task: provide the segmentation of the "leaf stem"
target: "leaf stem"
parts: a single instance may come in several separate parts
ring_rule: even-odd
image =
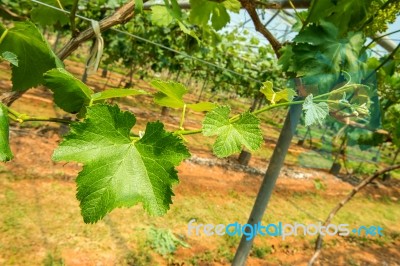
[[[186,112],[187,105],[185,104],[184,104],[181,116],[180,124],[179,126],[180,130],[184,130],[183,124],[184,124]]]
[[[303,20],[296,8],[291,0],[289,0],[289,3],[292,8],[295,12],[296,15],[302,23],[302,25],[305,25],[306,22]]]
[[[8,29],[5,29],[5,30],[2,34],[0,38],[0,45],[8,33]]]
[[[260,109],[253,112],[251,113],[254,115],[256,115],[264,112],[275,108],[289,106],[299,104],[303,104],[304,102],[304,100],[299,100],[301,101],[296,101],[280,103],[267,106],[264,107]]]
[[[4,106],[8,109],[8,113],[9,113],[15,116],[16,117],[20,116],[21,114],[10,108],[6,106]]]
[[[65,10],[64,9],[60,1],[61,0],[56,0],[56,1],[58,5],[61,10]]]
[[[334,104],[339,104],[339,101],[331,100],[313,100],[314,103],[318,103],[322,102]]]
[[[174,131],[173,134],[176,135],[190,135],[202,133],[202,129],[199,129],[195,130],[182,130]]]
[[[361,84],[349,84],[340,88],[329,92],[324,94],[319,95],[314,97],[314,101],[316,99],[324,98],[325,97],[339,93],[342,93],[354,88],[355,87],[360,87],[358,86],[369,88],[368,86]]]
[[[22,123],[32,121],[54,122],[58,123],[69,124],[74,121],[64,119],[57,118],[39,117],[32,117],[26,114],[22,114],[6,106],[7,110],[8,108],[9,118],[17,122]]]
[[[348,90],[353,89],[353,87],[362,86],[368,87],[368,86],[360,84],[348,84],[350,85],[346,85],[339,89],[323,94],[316,96],[313,98],[313,102],[322,102],[333,103],[337,104],[339,102],[337,101],[328,100],[320,99],[334,94],[346,92]],[[251,114],[256,115],[272,109],[280,107],[284,107],[299,104],[303,104],[305,100],[298,100],[300,101],[285,102],[266,106],[262,108],[251,113]],[[229,121],[232,123],[237,122],[235,121],[239,120],[240,115],[234,115]]]
[[[131,135],[130,139],[132,142],[133,143],[138,142],[136,141],[140,140],[140,137],[132,136]]]
[[[368,86],[360,84],[346,84],[346,85],[336,90],[331,91],[327,93],[316,96],[313,98],[313,102],[317,103],[322,102],[334,104],[339,104],[341,103],[337,100],[320,99],[322,98],[339,93],[342,93],[359,86],[363,86],[368,87]],[[252,115],[257,115],[275,108],[303,104],[306,100],[297,100],[299,101],[286,102],[270,105],[264,107],[258,110],[251,112]],[[184,130],[182,127],[183,123],[181,118],[180,130],[172,132],[175,135],[190,135],[195,134],[202,133],[202,129],[192,130]],[[240,114],[230,117],[229,122],[234,123],[240,119]],[[186,106],[185,104],[184,109],[185,111]]]
[[[28,117],[23,119],[23,122],[34,121],[52,122],[65,124],[69,124],[73,122],[73,121],[65,119],[56,118],[40,117]]]

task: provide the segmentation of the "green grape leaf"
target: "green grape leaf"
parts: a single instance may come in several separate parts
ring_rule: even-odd
[[[86,105],[90,102],[91,96],[94,92],[82,82],[73,76],[68,72],[65,69],[59,68],[48,71],[44,75],[45,82],[44,84],[53,91],[54,95],[54,100],[57,105],[65,111],[70,113],[74,113],[78,112]]]
[[[186,87],[180,83],[169,81],[153,80],[150,84],[159,91],[154,96],[154,102],[159,105],[162,106],[174,108],[182,108],[184,105],[183,97],[188,91]]]
[[[146,95],[148,94],[147,92],[143,90],[129,89],[109,89],[104,91],[96,93],[95,93],[91,95],[91,99],[94,101],[98,101],[112,98],[116,98],[130,96],[142,95]]]
[[[316,103],[313,102],[313,95],[311,94],[306,97],[306,98],[303,104],[303,110],[305,110],[305,124],[306,126],[310,126],[315,123],[317,122],[322,125],[323,122],[329,113],[329,108],[328,104],[324,102]]]
[[[0,44],[0,54],[7,51],[16,55],[19,58],[18,67],[12,65],[12,76],[13,90],[23,91],[43,83],[43,74],[49,70],[58,67],[63,67],[62,63],[53,52],[50,48],[47,42],[33,23],[29,22],[15,22],[13,27],[7,31],[3,28],[0,27],[0,35],[4,35],[4,38]]]
[[[307,18],[307,24],[309,23],[316,22],[317,23],[323,19],[337,25],[341,32],[342,33],[357,29],[363,23],[369,18],[368,13],[370,13],[370,5],[373,0],[365,0],[361,1],[357,0],[313,0],[310,5],[310,12]]]
[[[201,26],[206,26],[211,17],[211,23],[214,29],[219,30],[221,29],[230,22],[230,16],[228,11],[238,13],[240,9],[240,2],[236,0],[227,0],[219,2],[215,1],[201,0],[190,0],[191,9],[189,18],[191,23]]]
[[[253,151],[259,149],[263,140],[262,132],[260,128],[260,120],[252,114],[248,112],[241,114],[238,120],[234,122],[230,122],[229,118],[230,108],[229,106],[222,106],[216,108],[207,114],[203,122],[203,136],[211,136],[216,135],[218,136],[213,146],[213,152],[219,157],[226,157],[240,151],[243,146]]]
[[[171,9],[169,4],[167,5],[155,5],[151,7],[151,19],[153,24],[159,26],[167,26],[175,20],[173,19],[180,19],[179,14],[174,14],[174,13]]]
[[[288,72],[294,72],[295,70],[293,64],[292,59],[294,55],[293,48],[291,45],[284,45],[280,50],[281,56],[278,60],[278,62],[282,67],[282,69]]]
[[[177,172],[175,167],[183,160],[191,156],[179,138],[164,130],[164,125],[160,122],[148,123],[143,137],[134,143],[130,138],[130,132],[136,121],[135,116],[128,112],[123,112],[116,106],[98,104],[87,108],[87,116],[83,122],[76,122],[71,125],[71,131],[60,144],[53,154],[54,161],[71,161],[78,162],[84,165],[76,180],[78,187],[77,197],[80,202],[82,217],[87,224],[96,222],[117,207],[130,207],[142,201],[145,210],[151,215],[164,215],[172,202],[172,185],[178,182]]]
[[[279,62],[282,66],[284,71],[294,72],[299,77],[303,77],[304,84],[317,84],[321,94],[327,92],[331,89],[343,69],[352,76],[352,81],[356,83],[361,82],[361,77],[365,63],[360,59],[362,55],[362,50],[365,39],[362,33],[358,32],[349,32],[345,37],[340,37],[339,30],[333,23],[322,21],[318,24],[310,24],[295,37],[292,44],[285,47],[281,50],[282,56]]]
[[[200,39],[199,39],[194,30],[189,29],[183,22],[179,21],[178,20],[178,24],[180,28],[184,33],[189,35],[197,40],[198,43],[200,43]]]
[[[347,38],[339,39],[338,36],[338,28],[334,25],[330,23],[321,21],[320,25],[311,25],[294,38],[294,41],[298,43],[304,43],[304,45],[295,46],[293,51],[297,52],[299,56],[295,56],[295,58],[301,61],[296,63],[298,67],[304,70],[300,73],[310,75],[307,71],[316,66],[319,66],[314,72],[322,68],[322,73],[328,71],[328,73],[340,73],[341,69],[345,68],[349,72],[356,72],[359,67],[359,55],[365,40],[362,33],[349,33]],[[306,66],[307,63],[312,65]]]
[[[217,107],[217,104],[209,102],[199,102],[201,103],[191,104],[187,104],[187,107],[197,112],[211,111],[213,109]]]
[[[151,13],[151,19],[154,25],[165,27],[172,23],[172,22],[174,19],[168,11],[166,7],[164,6],[156,6],[158,5],[151,7],[152,12]]]
[[[296,95],[297,95],[295,91],[287,88],[277,92],[276,93],[273,89],[273,83],[269,81],[265,82],[264,82],[262,88],[261,86],[260,92],[264,94],[268,101],[272,104],[278,103],[279,102],[283,100],[287,102],[291,102]]]
[[[338,28],[333,24],[325,21],[321,21],[321,23],[317,25],[314,24],[310,25],[306,28],[294,38],[294,41],[298,43],[307,43],[318,46],[319,45],[325,45],[325,44],[329,45],[334,43],[337,41],[338,33]]]
[[[222,1],[222,3],[225,7],[226,9],[236,13],[240,13],[239,12],[241,8],[241,4],[239,0],[224,0],[226,1]]]
[[[323,18],[331,15],[335,10],[335,5],[333,1],[329,0],[312,0],[310,4],[310,8],[309,9],[310,11],[307,18],[307,23],[312,22],[318,22]]]
[[[135,13],[137,14],[142,12],[143,10],[143,0],[135,0]]]
[[[13,65],[17,67],[18,67],[18,59],[17,55],[16,55],[13,53],[7,51],[2,53],[2,59],[6,60],[7,61]]]
[[[58,23],[62,26],[67,25],[70,21],[70,20],[68,15],[52,8],[42,5],[37,5],[32,8],[30,15],[33,22],[38,23],[43,26],[52,26]],[[62,8],[69,10],[73,4],[73,0],[42,0],[43,3],[56,7],[60,8],[60,3],[62,6]]]
[[[13,155],[10,148],[9,141],[9,125],[8,110],[1,102],[0,105],[0,161],[5,162],[11,160],[13,157]]]
[[[154,24],[159,26],[164,27],[168,26],[173,20],[177,21],[180,28],[184,33],[189,35],[196,39],[199,43],[200,41],[194,30],[188,28],[183,21],[182,16],[182,12],[178,2],[175,0],[164,0],[165,6],[156,6],[152,7],[151,19]]]

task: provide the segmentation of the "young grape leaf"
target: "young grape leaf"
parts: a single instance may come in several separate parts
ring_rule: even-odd
[[[159,91],[159,92],[154,95],[154,102],[159,105],[162,106],[174,108],[181,108],[184,106],[183,95],[188,92],[185,86],[179,83],[169,81],[153,80],[150,84]]]
[[[197,112],[211,111],[213,109],[217,107],[217,104],[209,102],[199,102],[201,103],[191,104],[187,104],[187,107]]]
[[[74,113],[78,112],[86,105],[90,102],[91,96],[94,92],[81,81],[77,79],[64,69],[60,68],[56,68],[49,71],[44,74],[45,85],[53,91],[54,95],[54,100],[57,105],[65,111],[70,113]]]
[[[261,86],[260,92],[264,94],[266,96],[267,100],[271,102],[271,104],[274,104],[279,102],[283,100],[287,102],[291,102],[296,95],[297,95],[295,91],[287,88],[277,92],[276,93],[273,89],[273,83],[269,81],[265,82],[264,82],[262,88]]]
[[[261,86],[260,92],[264,94],[266,96],[267,100],[274,104],[275,102],[274,100],[276,95],[275,91],[273,89],[273,83],[269,81],[265,81],[267,82],[264,82],[262,88]]]
[[[98,104],[87,108],[87,118],[82,122],[76,122],[71,125],[71,131],[60,144],[53,154],[54,161],[73,161],[85,164],[76,181],[78,186],[77,198],[80,202],[82,216],[86,223],[95,223],[116,207],[128,207],[142,202],[145,210],[151,215],[164,215],[172,202],[172,184],[178,182],[177,172],[175,168],[180,162],[190,156],[189,152],[180,139],[165,131],[162,122],[148,123],[143,137],[134,143],[130,138],[130,131],[136,122],[135,116],[128,112],[123,112],[116,106]]]
[[[18,57],[13,53],[7,51],[2,53],[2,59],[3,59],[7,61],[13,65],[17,67],[18,67]]]
[[[214,153],[219,157],[226,157],[240,151],[243,145],[247,148],[254,151],[260,147],[263,141],[262,132],[260,128],[260,120],[252,114],[248,112],[243,113],[237,121],[231,123],[229,120],[230,106],[222,106],[216,108],[207,114],[203,122],[203,136],[211,136],[216,135],[218,136],[213,146]]]
[[[142,95],[146,95],[148,94],[146,91],[133,89],[111,89],[96,93],[95,93],[91,95],[91,99],[94,101],[98,101],[112,98],[116,98],[130,96]]]
[[[278,102],[282,100],[289,102],[293,101],[293,98],[298,95],[297,94],[293,89],[286,88],[276,93],[277,94],[275,98],[276,100],[276,102]]]
[[[324,102],[318,103],[314,103],[313,100],[313,95],[311,94],[306,97],[306,98],[303,104],[303,110],[305,110],[305,126],[309,126],[317,122],[322,125],[322,123],[326,117],[329,113],[329,108],[328,104]]]
[[[62,63],[53,52],[50,48],[47,42],[33,23],[27,21],[25,22],[15,22],[14,27],[8,30],[8,31],[0,25],[0,35],[4,35],[4,38],[0,44],[0,54],[7,51],[16,55],[19,60],[18,67],[12,65],[12,76],[13,90],[23,91],[43,83],[43,73],[51,69],[58,67],[63,67]]]
[[[1,102],[0,105],[0,161],[5,162],[11,160],[13,157],[9,144],[9,125],[8,110]]]

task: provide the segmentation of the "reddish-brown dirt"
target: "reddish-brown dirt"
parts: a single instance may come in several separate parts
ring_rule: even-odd
[[[225,205],[230,203],[229,194],[233,191],[238,194],[251,197],[255,196],[261,183],[261,176],[227,169],[221,166],[212,166],[214,161],[210,160],[208,164],[199,164],[188,161],[179,166],[180,185],[175,188],[176,197],[186,197],[200,195],[206,198],[213,198],[213,204]],[[35,179],[35,186],[40,186],[48,182],[48,177],[66,180],[71,182],[81,168],[80,166],[72,163],[64,164],[51,162],[51,154],[60,139],[56,133],[49,131],[40,136],[31,134],[29,135],[16,133],[12,134],[12,149],[15,155],[14,160],[6,165],[7,169],[19,176]],[[327,188],[323,196],[343,197],[348,193],[352,186],[324,172],[290,166],[286,166],[277,183],[275,194],[289,198],[295,194],[303,194],[315,190],[313,180],[325,176],[324,182]],[[346,265],[346,257],[350,256],[356,261],[360,260],[367,263],[362,265],[381,265],[380,261],[387,261],[389,265],[396,265],[400,258],[400,239],[384,247],[374,244],[362,247],[354,243],[342,241],[338,247],[324,249],[320,265]],[[280,265],[305,265],[312,254],[313,246],[307,242],[290,239],[284,242],[278,238],[271,238],[268,243],[272,248],[273,256],[279,259]],[[77,253],[73,251],[64,250],[62,255],[67,265],[92,265],[99,258],[97,254]],[[174,257],[177,262],[181,258],[190,257],[208,250],[214,250],[215,247],[199,242],[191,243],[191,249],[179,249]],[[365,193],[370,193],[379,198],[383,193],[395,197],[399,197],[398,191],[386,187],[378,189],[371,185]],[[276,265],[277,262],[271,263],[258,258],[250,257],[247,265]],[[213,263],[201,263],[198,265],[226,265],[226,260],[216,258]],[[102,265],[113,265],[113,258],[105,258],[102,254],[101,259]],[[290,176],[299,173],[305,174],[308,179],[296,179]],[[24,182],[18,185],[23,186]]]

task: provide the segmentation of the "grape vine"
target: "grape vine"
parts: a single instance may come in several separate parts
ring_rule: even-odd
[[[172,186],[178,179],[174,167],[190,155],[181,137],[187,134],[201,133],[205,136],[217,136],[212,150],[219,157],[226,157],[238,152],[244,147],[254,151],[260,148],[263,139],[259,120],[256,115],[275,107],[288,106],[294,104],[302,104],[305,111],[307,125],[322,122],[329,112],[329,105],[349,104],[345,98],[337,100],[328,100],[333,95],[339,93],[345,95],[345,91],[354,90],[358,85],[352,84],[313,98],[311,93],[305,100],[293,101],[296,92],[289,88],[275,92],[271,82],[266,82],[260,90],[272,104],[257,111],[230,116],[230,106],[218,106],[213,102],[186,103],[182,98],[189,90],[182,84],[170,81],[153,80],[150,84],[158,91],[153,95],[155,104],[166,107],[182,109],[183,115],[187,108],[200,112],[208,111],[201,129],[185,131],[183,118],[177,132],[166,132],[161,122],[149,122],[142,137],[139,132],[131,133],[131,129],[135,123],[135,115],[121,111],[118,106],[112,106],[101,102],[111,98],[147,94],[147,92],[133,89],[125,90],[117,89],[96,93],[82,82],[74,77],[63,68],[58,67],[56,58],[36,27],[31,22],[21,22],[13,28],[3,30],[3,40],[0,44],[0,49],[15,54],[19,65],[26,68],[35,66],[33,62],[37,61],[45,54],[50,59],[35,70],[44,73],[39,77],[32,77],[32,82],[24,86],[16,84],[15,90],[24,89],[28,86],[34,86],[40,83],[52,90],[55,103],[66,112],[75,113],[82,121],[70,123],[71,131],[64,139],[54,153],[53,157],[54,161],[71,161],[83,163],[84,167],[77,177],[78,192],[77,197],[81,203],[82,215],[85,222],[96,222],[116,207],[129,206],[142,202],[149,214],[162,215],[168,210],[171,203]],[[7,117],[19,122],[31,121],[36,118],[20,114],[2,104],[3,113],[2,122],[5,132],[8,126]],[[24,41],[28,38],[37,39],[37,43],[24,43],[26,49],[9,45],[20,40]],[[4,145],[1,154],[3,161],[11,160],[9,145]],[[19,58],[25,58],[24,50],[29,51],[32,56],[24,62]],[[29,29],[23,36],[12,33],[21,29]],[[18,77],[20,69],[13,66],[13,77]],[[8,136],[3,134],[3,140],[8,144]],[[360,107],[349,105],[354,109]]]
[[[93,19],[102,19],[101,27],[103,31],[115,25],[124,24],[118,28],[118,35],[111,31],[103,33],[106,43],[104,65],[110,65],[121,60],[133,72],[149,68],[156,72],[167,68],[172,72],[191,71],[190,75],[202,79],[213,79],[215,90],[228,90],[235,84],[237,94],[259,98],[267,105],[237,114],[230,106],[212,101],[186,102],[184,97],[189,91],[186,85],[176,81],[155,79],[149,83],[156,92],[134,89],[109,89],[97,92],[68,72],[35,23],[45,26],[52,26],[60,31],[69,25],[73,39],[57,54],[63,59],[82,43],[94,36],[93,30],[76,14],[78,0],[49,1],[45,4],[54,5],[64,11],[70,8],[74,10],[69,16],[43,6],[27,3],[31,12],[21,12],[15,3],[7,1],[7,6],[17,14],[13,17],[28,17],[32,20],[0,24],[0,60],[9,62],[11,69],[12,91],[22,93],[33,87],[43,85],[53,93],[54,104],[74,116],[73,120],[35,116],[18,112],[11,107],[0,102],[0,161],[5,162],[13,158],[9,142],[9,120],[21,123],[29,121],[47,121],[67,124],[71,129],[53,153],[53,161],[82,163],[83,167],[76,179],[77,194],[84,223],[96,223],[115,208],[132,206],[141,203],[149,215],[164,215],[172,205],[173,185],[179,182],[176,167],[190,155],[184,135],[198,134],[215,139],[212,148],[215,155],[221,158],[240,152],[243,148],[254,151],[261,147],[263,139],[259,115],[276,108],[300,106],[304,114],[305,125],[322,124],[329,115],[344,123],[374,132],[381,126],[379,119],[379,104],[385,106],[383,125],[390,131],[391,139],[399,146],[398,99],[399,70],[393,59],[399,56],[394,52],[388,62],[371,58],[367,51],[366,38],[378,31],[377,27],[392,20],[397,11],[398,3],[388,0],[378,12],[372,12],[380,1],[330,0],[312,1],[306,14],[296,13],[299,17],[298,33],[292,41],[283,45],[262,25],[256,10],[256,2],[249,0],[228,0],[222,1],[190,0],[191,12],[183,11],[176,0],[165,0],[163,5],[154,5],[149,13],[144,11],[143,1],[126,2],[118,11],[114,1],[105,1],[99,9],[88,1],[82,1],[80,8],[84,14],[91,14]],[[167,131],[161,121],[147,121],[145,132],[136,129],[136,115],[109,103],[110,99],[138,95],[150,95],[156,105],[180,110],[180,120],[176,131]],[[229,22],[231,13],[238,13],[242,7],[248,12],[257,30],[270,41],[272,47],[247,48],[244,54],[235,54],[237,48],[243,46],[236,33],[219,33]],[[188,130],[185,126],[185,116],[188,109],[197,112],[206,112],[200,128]],[[122,33],[140,35],[149,43],[158,44],[157,48],[138,47],[126,44],[129,39]],[[228,58],[210,62],[222,52],[227,52]],[[376,73],[381,84],[377,86],[370,77]],[[272,51],[279,57],[279,66],[271,57]],[[168,45],[168,50],[158,49],[160,43]],[[211,71],[203,66],[205,62],[214,67]],[[276,157],[283,163],[285,152]],[[176,56],[175,51],[182,47],[186,48]],[[290,143],[291,135],[281,138]],[[388,16],[381,17],[381,13],[390,10]],[[379,102],[378,93],[385,98]]]
[[[292,101],[297,92],[288,88],[275,92],[271,82],[265,82],[260,91],[271,104],[259,110],[230,116],[230,106],[218,106],[213,102],[185,103],[182,97],[189,91],[184,85],[176,82],[155,80],[150,84],[158,91],[153,95],[155,103],[161,106],[182,109],[184,119],[186,107],[199,112],[208,111],[200,130],[185,130],[183,118],[180,124],[180,130],[167,133],[160,122],[149,123],[144,135],[138,138],[140,132],[129,133],[135,122],[134,115],[121,111],[117,106],[112,106],[102,103],[105,99],[146,94],[147,92],[133,89],[125,90],[109,90],[97,93],[65,70],[37,28],[30,22],[20,22],[8,30],[3,24],[0,51],[7,54],[4,58],[12,63],[14,90],[25,90],[30,87],[42,84],[52,90],[55,104],[65,111],[76,114],[83,122],[71,122],[71,132],[60,145],[52,157],[56,160],[83,162],[85,166],[77,178],[78,188],[78,198],[81,202],[82,214],[86,222],[95,222],[114,208],[142,202],[150,214],[163,214],[170,207],[172,191],[172,180],[177,180],[175,166],[189,155],[182,140],[182,135],[200,133],[206,136],[217,136],[212,150],[219,157],[226,157],[238,152],[244,147],[254,151],[260,147],[262,142],[262,134],[259,120],[256,115],[274,108],[298,104],[303,104],[307,126],[322,122],[333,109],[347,108],[353,113],[361,108],[369,109],[369,96],[356,103],[352,103],[346,99],[346,92],[354,92],[364,85],[347,84],[335,90],[315,97],[311,94],[303,100]],[[41,119],[20,114],[2,104],[3,114],[2,122],[6,133],[8,125],[7,117],[19,122],[31,121]],[[11,159],[9,145],[4,145],[1,154],[4,162]],[[327,38],[335,38],[335,27],[326,23]],[[32,73],[29,77],[22,79],[22,71]],[[149,155],[144,148],[147,145],[153,151]],[[305,73],[309,75],[309,71],[296,69],[297,73]],[[8,143],[8,134],[3,134],[4,143]],[[93,181],[97,179],[104,180],[104,185]],[[306,30],[304,34],[313,34],[313,31]],[[357,114],[368,115],[368,110]],[[150,187],[153,193],[145,194]],[[120,165],[117,169],[109,163]],[[128,169],[137,169],[137,173],[132,172]],[[58,119],[47,119],[56,123]],[[305,40],[298,37],[294,41]],[[328,43],[320,41],[321,46]],[[135,184],[136,188],[127,189]],[[169,160],[167,155],[174,157]],[[30,56],[26,58],[27,50]],[[111,153],[110,148],[116,152]],[[121,150],[117,149],[120,144]]]

